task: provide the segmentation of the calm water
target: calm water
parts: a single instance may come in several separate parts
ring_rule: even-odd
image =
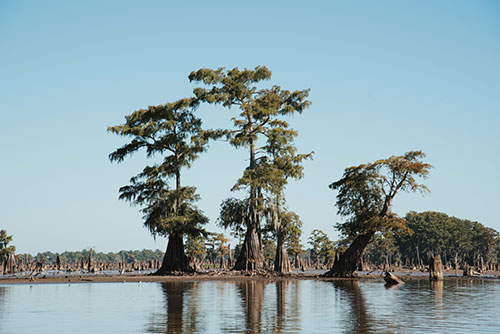
[[[414,280],[395,288],[385,288],[382,281],[323,281],[299,280],[272,282],[257,281],[237,282],[130,283],[59,284],[45,285],[0,285],[0,333],[262,333],[484,333],[500,333],[500,280],[465,280],[449,281],[431,284],[426,280]]]

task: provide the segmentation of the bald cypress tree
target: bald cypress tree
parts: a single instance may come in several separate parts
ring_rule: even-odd
[[[12,240],[12,235],[8,237],[6,230],[0,230],[0,270],[5,261],[6,262],[11,254],[15,254],[14,253],[16,249],[15,246],[9,246],[9,244]]]
[[[325,276],[344,277],[354,277],[364,251],[373,238],[377,231],[390,231],[399,232],[408,230],[406,220],[397,216],[392,211],[392,204],[396,195],[401,192],[427,192],[425,185],[418,183],[416,177],[427,177],[432,166],[422,161],[426,154],[420,151],[410,151],[401,156],[392,156],[386,159],[381,159],[371,163],[346,168],[343,177],[329,186],[332,189],[338,190],[337,200],[338,214],[347,218],[345,222],[337,224],[337,228],[344,235],[354,240],[346,251],[336,260],[331,270]]]
[[[202,130],[201,121],[194,113],[197,103],[192,99],[183,99],[175,102],[139,110],[125,117],[125,124],[109,127],[107,131],[131,138],[130,142],[119,148],[109,155],[111,161],[122,162],[125,158],[143,149],[148,157],[158,156],[161,161],[156,164],[145,167],[142,172],[130,179],[130,184],[120,188],[120,198],[142,207],[143,216],[145,225],[155,237],[159,235],[168,237],[168,244],[161,268],[155,273],[160,275],[175,271],[189,271],[187,258],[185,254],[183,237],[188,235],[194,237],[206,233],[202,226],[209,220],[194,204],[198,198],[195,187],[181,186],[181,171],[191,165],[206,148],[207,136]]]
[[[246,228],[245,238],[239,255],[234,266],[234,270],[254,270],[264,267],[264,261],[261,228],[261,222],[265,214],[264,192],[270,183],[268,172],[259,166],[260,162],[268,153],[258,145],[264,141],[275,131],[285,130],[289,127],[282,117],[292,115],[297,112],[302,113],[311,103],[306,99],[310,90],[293,91],[283,90],[277,85],[270,88],[259,88],[258,84],[262,81],[271,79],[271,72],[265,67],[259,66],[252,70],[235,68],[231,70],[220,68],[216,70],[210,69],[201,69],[190,74],[189,80],[203,84],[209,88],[198,87],[193,90],[198,101],[213,104],[219,104],[231,110],[238,109],[236,115],[232,118],[234,127],[226,132],[227,138],[233,147],[247,149],[249,158],[249,163],[242,176],[234,185],[233,190],[246,190],[247,198],[240,202],[231,200],[224,202],[222,209],[225,218],[230,217],[229,213],[238,213],[237,217]],[[228,202],[238,206],[233,210],[227,206]],[[231,219],[227,220],[222,220],[231,225]]]
[[[262,159],[259,166],[263,170],[262,174],[267,174],[269,196],[267,208],[267,219],[275,236],[277,245],[276,254],[274,264],[274,270],[281,273],[290,273],[291,267],[285,243],[297,225],[302,225],[297,214],[286,209],[286,203],[284,191],[289,179],[298,179],[303,177],[303,161],[312,158],[313,152],[306,154],[297,154],[294,142],[297,132],[292,129],[279,127],[268,132],[266,150],[268,156]]]

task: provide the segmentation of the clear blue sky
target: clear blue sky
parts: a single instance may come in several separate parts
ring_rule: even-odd
[[[305,164],[305,178],[288,186],[287,197],[290,208],[299,213],[304,223],[304,242],[315,227],[337,238],[333,225],[341,219],[336,214],[335,193],[326,186],[341,177],[344,168],[417,149],[425,152],[434,168],[426,182],[432,193],[426,197],[416,194],[403,194],[394,202],[394,211],[403,216],[408,211],[433,210],[472,220],[500,230],[497,208],[500,203],[500,10],[499,1],[318,1],[308,4],[302,1],[195,2],[139,1],[4,1],[0,2],[0,218],[0,226],[13,235],[18,252],[80,250],[91,246],[100,251],[152,248],[165,249],[166,239],[155,240],[143,226],[138,208],[118,200],[118,189],[143,167],[145,159],[139,154],[119,165],[109,163],[107,155],[126,140],[106,132],[106,127],[123,123],[123,116],[143,107],[162,103],[190,95],[193,87],[186,77],[192,71],[203,67],[252,68],[262,64],[274,71],[271,83],[290,90],[311,88],[312,108],[290,120],[300,134],[296,142],[301,152],[316,151],[314,160]],[[245,166],[246,153],[218,142],[185,174],[184,183],[197,186],[202,199],[198,204],[212,220],[207,229],[214,230],[221,200],[232,195],[229,190]],[[207,126],[226,126],[231,113],[206,106],[201,112]]]

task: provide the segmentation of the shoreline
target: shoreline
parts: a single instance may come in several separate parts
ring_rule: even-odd
[[[0,285],[66,284],[77,283],[96,283],[159,282],[187,282],[210,281],[252,281],[256,280],[261,281],[298,280],[320,280],[325,281],[348,280],[354,280],[358,281],[384,279],[381,273],[372,274],[361,274],[355,278],[343,278],[323,277],[322,274],[314,273],[295,273],[287,275],[270,274],[266,275],[249,273],[231,272],[218,272],[214,273],[185,274],[162,276],[154,276],[149,274],[127,275],[100,275],[92,274],[70,275],[42,276],[32,280],[28,277],[0,277]],[[490,273],[483,276],[457,276],[452,273],[446,273],[443,280],[459,280],[484,279],[493,280],[500,279],[500,273]],[[411,280],[429,280],[429,273],[415,272],[404,273],[395,271],[395,275],[404,281]]]

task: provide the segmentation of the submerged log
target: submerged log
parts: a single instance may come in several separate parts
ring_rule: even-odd
[[[475,277],[480,276],[480,273],[474,270],[474,267],[470,266],[467,265],[464,270],[463,272],[463,276],[466,277]]]
[[[403,284],[404,282],[395,275],[386,271],[384,277],[385,282],[390,285]]]
[[[430,280],[436,281],[437,280],[443,280],[443,266],[441,260],[441,258],[439,254],[435,255],[435,256],[430,258],[429,269],[429,276]]]

